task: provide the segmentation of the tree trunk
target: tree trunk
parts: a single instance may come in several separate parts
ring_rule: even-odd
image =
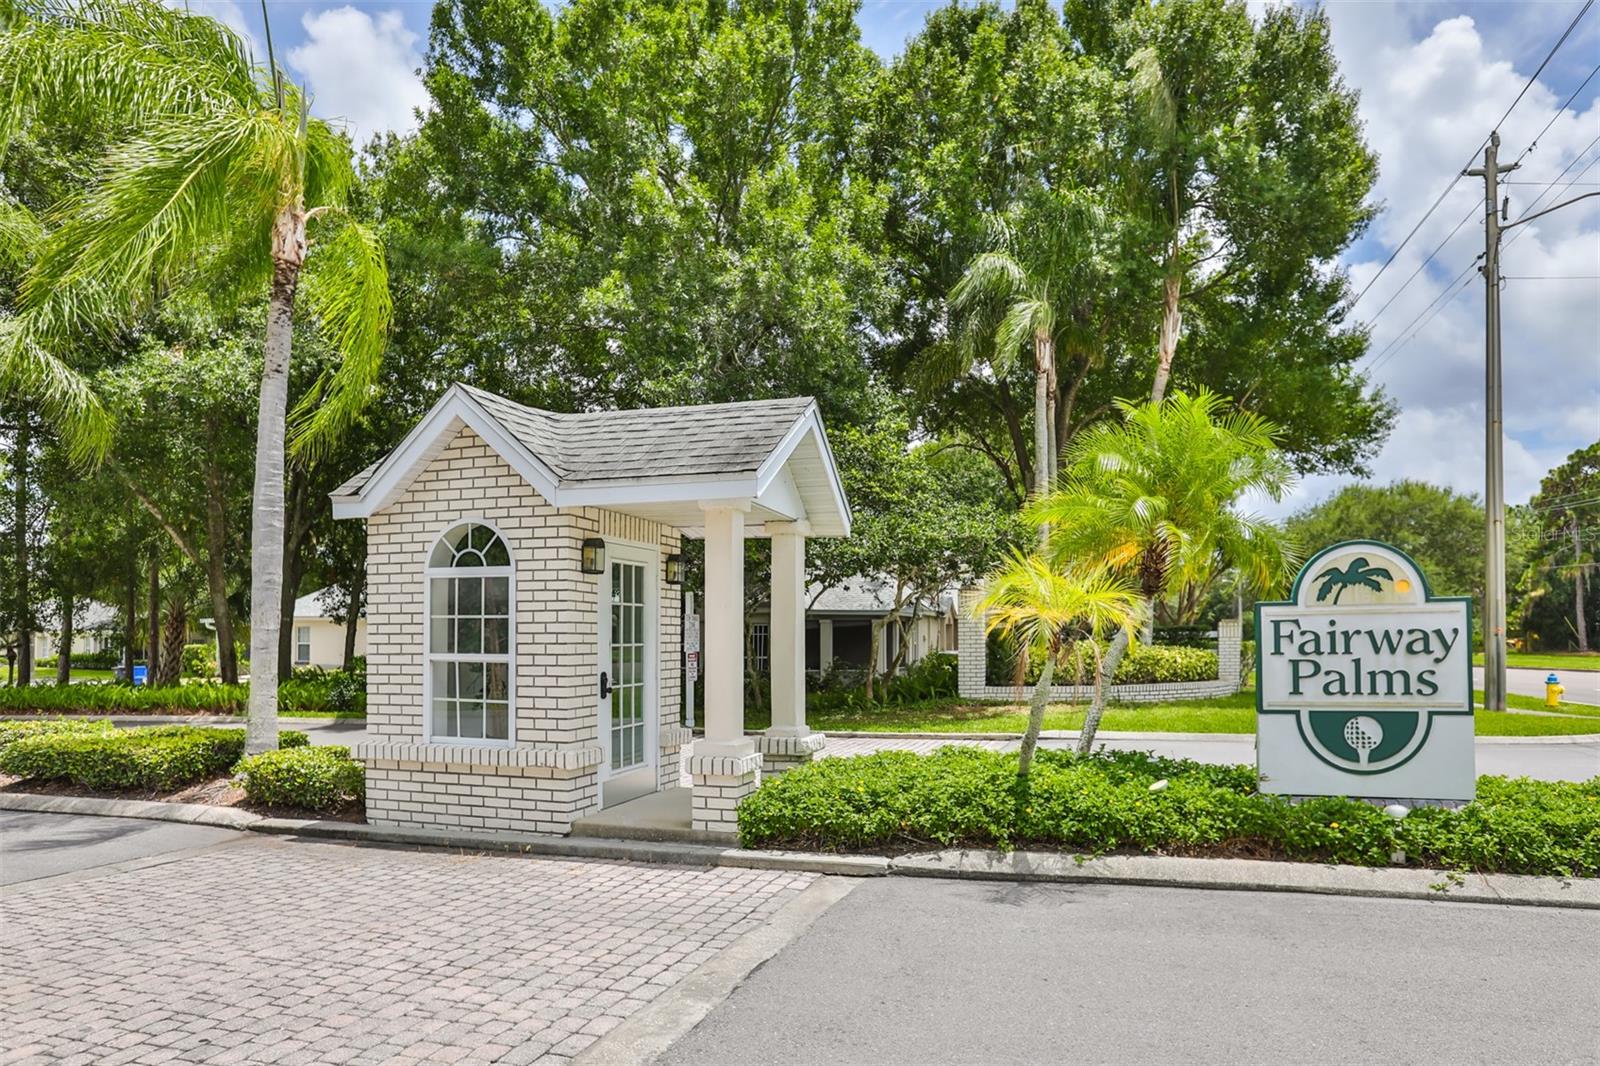
[[[1158,361],[1150,402],[1158,404],[1162,402],[1166,393],[1181,325],[1181,315],[1180,302],[1182,277],[1180,268],[1181,264],[1178,242],[1175,235],[1168,263],[1168,273],[1164,280],[1163,313],[1159,337]]]
[[[1044,349],[1042,357],[1046,372],[1046,384],[1047,406],[1046,418],[1048,430],[1047,441],[1048,468],[1045,481],[1046,491],[1054,487],[1059,471],[1058,398],[1059,386],[1054,339],[1041,333],[1036,340],[1036,345],[1042,345]]]
[[[187,608],[181,597],[177,597],[168,611],[162,638],[161,661],[161,673],[157,683],[164,685],[175,685],[181,683],[183,652],[187,635]]]
[[[1085,717],[1076,749],[1076,755],[1083,756],[1089,754],[1103,714],[1107,697],[1116,671],[1130,644],[1129,631],[1125,628],[1119,628],[1101,662],[1090,707]]]
[[[345,621],[344,645],[342,667],[348,670],[356,656],[355,652],[358,628],[364,596],[365,567],[362,563],[356,567],[353,577],[347,589],[347,616]]]
[[[262,379],[258,407],[257,443],[252,512],[251,654],[252,668],[245,751],[253,755],[278,747],[277,699],[278,675],[272,668],[280,637],[284,554],[284,456],[293,306],[306,247],[304,210],[298,201],[280,210],[274,224],[272,239],[273,268]]]
[[[160,645],[161,639],[160,616],[160,561],[159,552],[153,549],[150,557],[149,564],[146,657],[147,675],[147,684],[155,684],[161,666]]]
[[[227,596],[226,559],[226,522],[221,475],[215,461],[205,463],[206,501],[206,575],[217,642],[219,672],[223,683],[236,684],[239,677],[233,620]]]
[[[1589,645],[1585,609],[1585,572],[1582,562],[1582,548],[1580,530],[1576,516],[1573,517],[1572,536],[1575,569],[1574,573],[1575,611],[1578,645],[1578,650],[1582,653],[1588,653]]]
[[[1032,697],[1027,726],[1020,745],[1018,773],[1019,778],[1024,780],[1028,777],[1052,689],[1055,665],[1058,650],[1053,643],[1047,651]]]
[[[1046,363],[1046,343],[1041,334],[1036,334],[1035,342],[1034,461],[1034,495],[1041,496],[1048,490],[1051,469],[1050,454],[1050,406],[1049,389],[1050,377]],[[1039,540],[1041,548],[1048,543],[1048,527],[1041,525],[1039,532]]]
[[[122,677],[125,682],[131,683],[133,675],[134,649],[137,621],[137,598],[138,568],[136,554],[130,549],[128,564],[124,624],[124,644],[122,654]]]
[[[61,597],[60,626],[58,637],[58,651],[56,677],[56,685],[65,685],[70,683],[72,654],[72,645],[74,637],[74,597],[68,592]]]
[[[870,631],[869,654],[866,666],[865,695],[869,703],[874,700],[874,684],[883,627],[882,620],[870,623]]]
[[[14,480],[14,562],[15,566],[14,607],[18,641],[15,685],[24,687],[32,683],[33,639],[28,541],[29,481],[31,437],[30,414],[25,410],[20,413],[14,441],[13,472]]]

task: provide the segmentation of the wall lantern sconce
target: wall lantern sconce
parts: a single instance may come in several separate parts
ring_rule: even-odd
[[[581,571],[586,574],[602,574],[605,570],[605,542],[600,537],[585,538],[582,543],[581,564]]]
[[[666,556],[665,561],[665,580],[667,584],[675,586],[681,585],[683,577],[683,555],[674,553]]]

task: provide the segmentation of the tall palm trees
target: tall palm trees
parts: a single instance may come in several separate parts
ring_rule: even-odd
[[[1096,240],[1102,225],[1101,213],[1086,193],[1041,190],[1009,215],[995,216],[990,223],[993,248],[974,257],[950,295],[951,308],[966,319],[961,333],[966,364],[971,362],[979,344],[992,353],[990,359],[997,374],[1009,373],[1023,351],[1031,349],[1034,362],[1034,492],[1043,492],[1056,476],[1056,374],[1058,338],[1075,332],[1070,306],[1092,282],[1085,276],[1094,264]],[[1017,234],[1025,227],[1025,240]]]
[[[251,632],[252,684],[246,749],[253,752],[276,746],[276,663],[283,556],[283,491],[293,313],[303,280],[307,306],[342,355],[338,369],[315,385],[294,411],[290,451],[317,454],[355,420],[373,392],[390,313],[386,268],[378,237],[342,210],[354,173],[348,143],[324,122],[308,117],[306,96],[278,71],[255,66],[238,37],[211,19],[187,15],[149,0],[90,0],[69,6],[50,2],[22,5],[0,41],[0,85],[7,87],[0,117],[0,147],[21,124],[54,107],[112,115],[127,133],[107,157],[93,184],[55,216],[22,285],[17,316],[0,325],[0,386],[31,398],[52,418],[81,460],[102,458],[109,441],[109,418],[85,380],[70,367],[73,347],[130,321],[171,285],[195,285],[226,300],[266,289],[270,298],[259,398],[252,534]]]
[[[1277,500],[1292,482],[1292,471],[1275,446],[1276,427],[1255,415],[1230,408],[1226,400],[1205,390],[1192,396],[1177,390],[1160,403],[1119,404],[1124,420],[1095,426],[1076,436],[1065,453],[1062,477],[1054,490],[1028,508],[1028,518],[1051,529],[1048,551],[1058,568],[1101,565],[1127,577],[1138,589],[1142,617],[1150,618],[1156,601],[1223,565],[1234,567],[1251,587],[1267,591],[1289,577],[1297,562],[1294,548],[1272,522],[1235,510],[1240,499],[1253,493]],[[1104,708],[1104,693],[1130,642],[1127,628],[1118,630],[1101,664],[1100,680],[1079,740],[1079,753],[1089,751]]]

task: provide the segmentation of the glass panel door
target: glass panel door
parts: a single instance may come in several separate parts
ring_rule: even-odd
[[[646,734],[646,569],[642,564],[614,560],[611,564],[610,599],[610,769],[614,775],[642,765],[647,761]]]

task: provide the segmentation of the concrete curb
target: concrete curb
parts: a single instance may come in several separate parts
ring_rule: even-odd
[[[1462,874],[1430,869],[1378,868],[1255,860],[1115,855],[1091,858],[1057,853],[950,850],[899,857],[891,862],[893,875],[1035,882],[1125,884],[1229,890],[1298,892],[1318,894],[1557,907],[1600,910],[1600,879],[1570,879],[1500,874]]]
[[[956,849],[896,857],[754,850],[708,845],[510,833],[399,829],[336,821],[264,817],[239,809],[148,801],[0,793],[0,810],[79,814],[183,822],[301,838],[366,845],[441,848],[478,852],[499,852],[569,859],[589,859],[802,872],[849,877],[901,876],[1069,883],[1124,884],[1224,890],[1271,891],[1426,900],[1443,900],[1600,910],[1600,880],[1498,874],[1463,874],[1434,869],[1376,868],[1256,860],[1127,855],[1094,857],[1048,852],[999,852]]]
[[[955,744],[971,741],[1020,741],[1020,733],[877,732],[828,730],[828,738],[859,739],[945,740]],[[1156,733],[1097,731],[1096,740],[1157,743],[1167,741],[1234,743],[1253,743],[1256,734],[1211,733]],[[1594,733],[1544,736],[1476,737],[1474,742],[1479,745],[1558,744],[1589,744],[1600,742],[1600,718],[1592,718],[1596,724]],[[1045,730],[1040,733],[1041,740],[1077,740],[1078,732]],[[1582,716],[1560,716],[1564,718],[1576,718]]]

